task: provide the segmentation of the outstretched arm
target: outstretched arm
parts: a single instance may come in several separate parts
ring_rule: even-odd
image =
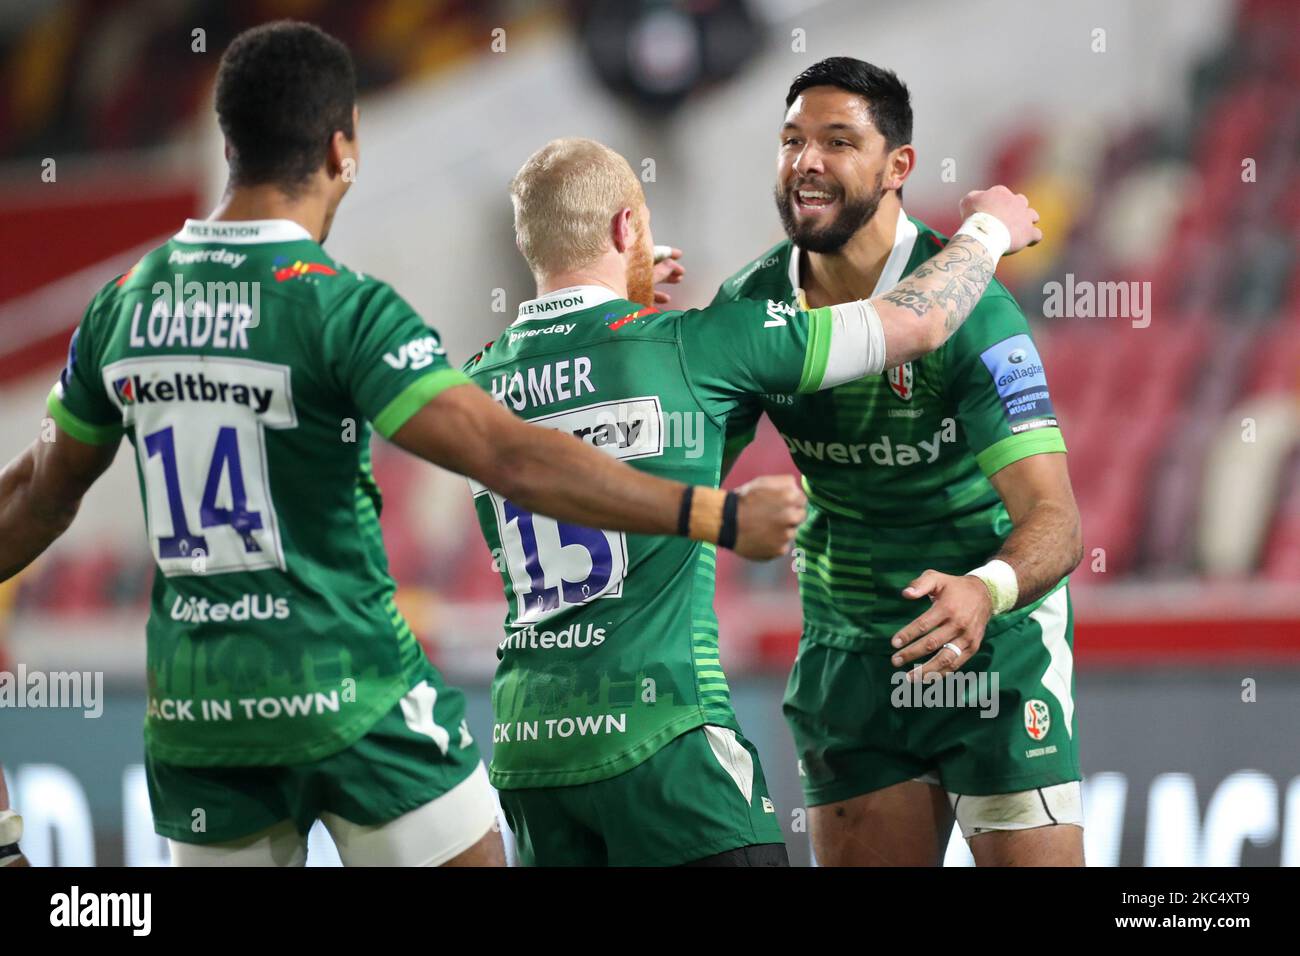
[[[801,384],[801,392],[823,389],[876,374],[928,354],[943,345],[973,311],[993,277],[998,258],[1040,241],[1042,234],[1035,224],[1039,217],[1026,198],[998,185],[989,190],[969,193],[960,203],[966,221],[946,246],[885,295],[814,310],[812,322],[819,327],[821,361],[815,376]]]
[[[394,443],[431,462],[474,479],[522,507],[568,523],[646,534],[678,534],[685,485],[643,473],[610,457],[569,434],[529,424],[503,408],[476,385],[462,385],[445,390],[428,403],[391,436]],[[784,553],[805,513],[803,495],[791,477],[760,478],[741,489],[736,515],[735,551],[747,557],[765,559]],[[691,538],[716,541],[725,494],[715,489],[696,488],[692,495],[689,528]]]
[[[948,245],[890,291],[870,301],[884,326],[886,369],[904,364],[940,347],[972,312],[992,279],[998,258],[1041,241],[1042,233],[1036,226],[1039,216],[1023,194],[1014,194],[1001,185],[967,194],[959,205],[965,221]]]
[[[70,526],[85,493],[110,465],[117,451],[117,443],[95,445],[81,442],[56,427],[53,441],[38,440],[0,471],[0,581],[6,580],[25,568]]]

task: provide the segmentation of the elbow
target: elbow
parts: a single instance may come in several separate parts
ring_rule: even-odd
[[[482,483],[503,498],[520,504],[529,497],[530,482],[527,477],[530,471],[526,464],[517,461],[512,463],[506,455],[502,455],[493,464],[489,475]]]
[[[529,427],[519,434],[523,440],[506,441],[499,444],[488,467],[488,476],[479,480],[498,495],[528,509],[545,482],[544,470],[545,458],[538,452],[548,436],[543,430]]]

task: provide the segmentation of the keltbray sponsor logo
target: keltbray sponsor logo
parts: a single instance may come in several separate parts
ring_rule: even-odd
[[[387,352],[383,357],[383,361],[392,368],[399,371],[404,369],[417,370],[427,367],[433,363],[438,356],[445,355],[445,350],[441,345],[437,337],[433,335],[428,335],[401,345],[395,354]]]
[[[186,598],[178,594],[174,599],[169,614],[171,620],[188,623],[214,623],[277,620],[287,620],[291,615],[291,606],[286,598],[277,598],[271,594],[261,595],[246,594],[231,602],[212,602],[207,599],[193,596]]]
[[[871,463],[881,466],[908,466],[918,464],[932,464],[938,460],[944,445],[954,443],[957,438],[955,418],[943,419],[943,426],[928,438],[912,443],[903,442],[885,435],[872,442],[847,443],[799,438],[780,433],[792,455],[808,460],[833,464],[860,465]]]
[[[538,630],[534,625],[514,631],[498,644],[498,658],[508,650],[538,649],[543,650],[558,649],[562,650],[592,648],[601,646],[606,638],[606,629],[587,624],[575,623],[566,628],[558,630]]]
[[[244,405],[260,415],[268,412],[274,397],[274,389],[210,379],[202,372],[186,373],[177,371],[170,376],[133,374],[112,378],[113,391],[122,406],[158,403],[188,402]]]
[[[508,332],[509,344],[514,345],[518,340],[544,335],[569,335],[576,327],[576,323],[559,323],[540,328],[513,330]]]

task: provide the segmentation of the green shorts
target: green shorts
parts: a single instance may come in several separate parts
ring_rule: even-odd
[[[931,774],[950,793],[977,795],[1008,793],[1079,780],[1078,731],[1073,698],[1073,617],[1067,588],[1061,587],[1020,623],[986,638],[977,653],[957,672],[960,679],[918,689],[896,678],[907,669],[893,667],[889,645],[860,652],[841,650],[802,639],[785,695],[784,708],[795,742],[801,780],[809,806],[833,803]]]
[[[386,823],[441,796],[466,779],[480,763],[480,754],[464,723],[464,696],[457,688],[445,686],[435,674],[418,685],[352,746],[313,762],[293,765],[246,767],[187,767],[164,763],[146,755],[146,774],[156,833],[176,841],[197,844],[223,843],[253,835],[287,819],[293,821],[299,833],[306,835],[322,813],[331,813],[362,827]],[[427,704],[430,684],[437,689],[431,720],[418,704]],[[411,714],[409,724],[402,704]]]
[[[754,746],[733,730],[707,725],[683,733],[633,769],[605,780],[565,787],[500,789],[499,798],[508,823],[516,837],[520,864],[544,866],[676,866],[746,846],[785,842]]]

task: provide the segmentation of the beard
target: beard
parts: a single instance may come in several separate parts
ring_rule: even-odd
[[[627,271],[627,299],[646,307],[654,306],[653,251],[644,228],[639,225],[635,253],[630,259]]]
[[[774,190],[774,196],[783,227],[789,239],[802,250],[817,253],[836,253],[852,238],[855,233],[874,217],[884,193],[882,171],[877,177],[873,189],[866,194],[852,199],[844,195],[841,209],[831,222],[821,225],[799,222],[794,213],[794,193],[798,187],[794,184],[784,190],[779,183]]]

